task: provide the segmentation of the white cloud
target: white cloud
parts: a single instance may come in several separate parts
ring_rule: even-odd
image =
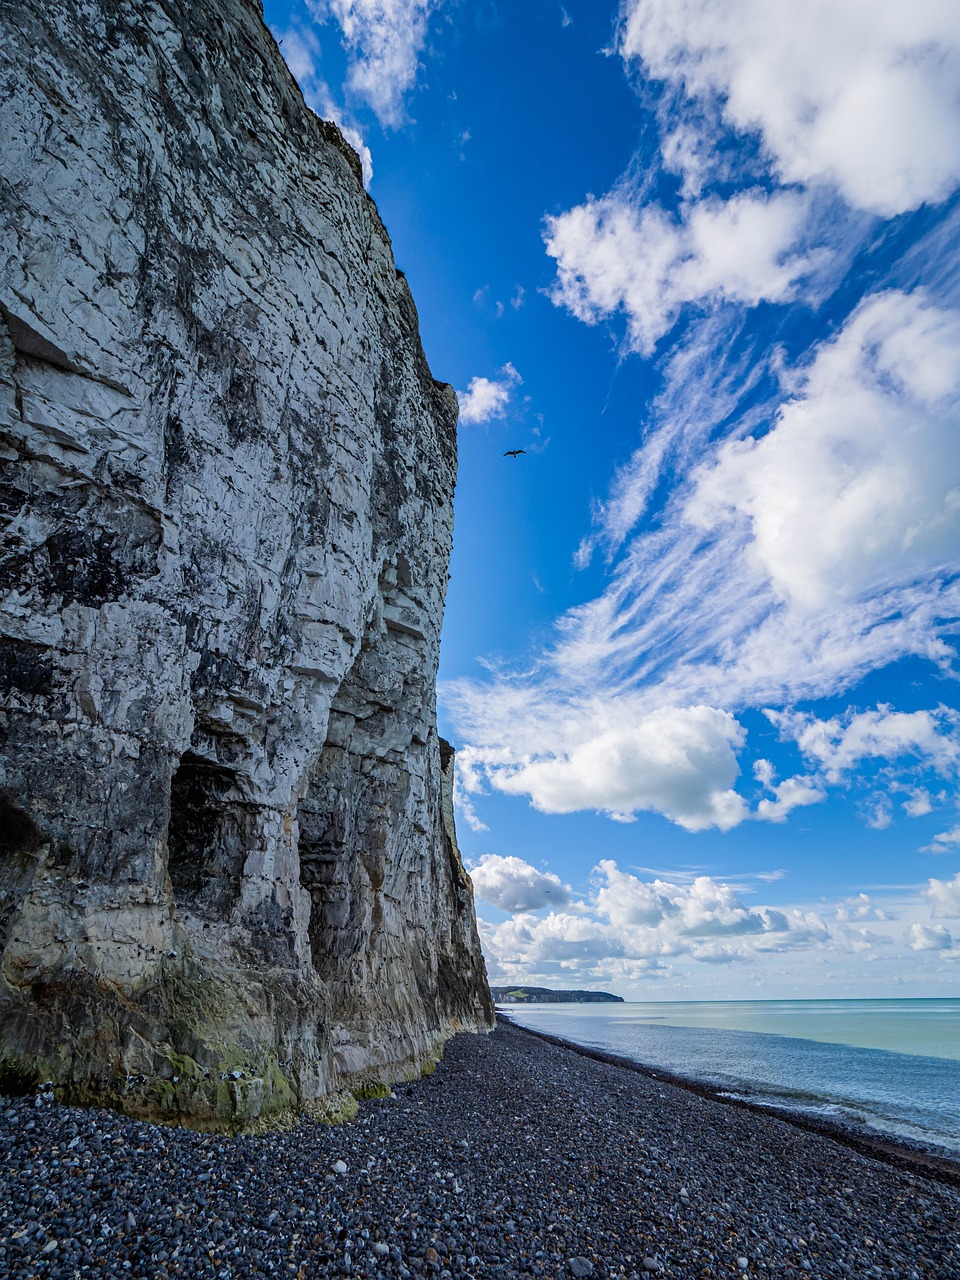
[[[942,880],[931,878],[924,892],[924,896],[930,904],[933,916],[939,918],[960,918],[960,871],[950,880]],[[958,838],[960,838],[960,829],[958,829]]]
[[[629,983],[670,974],[667,961],[683,959],[709,964],[749,961],[769,952],[787,952],[821,946],[829,940],[829,931],[818,913],[793,908],[747,907],[730,886],[707,876],[697,876],[687,885],[664,880],[644,881],[622,870],[611,860],[602,860],[594,870],[595,893],[579,912],[551,912],[545,918],[522,913],[499,925],[480,923],[484,947],[492,969],[510,980]]]
[[[878,907],[867,893],[861,891],[858,895],[847,898],[837,905],[835,914],[837,921],[842,922],[869,920],[886,921],[891,918],[888,912],[882,908]]]
[[[326,82],[318,71],[317,62],[321,55],[321,46],[316,34],[307,27],[290,27],[284,31],[275,30],[275,34],[288,67],[301,88],[307,106],[322,118],[336,123],[345,139],[360,156],[364,185],[369,187],[373,174],[372,155],[360,131],[337,105]]]
[[[748,550],[782,597],[810,609],[931,574],[956,561],[960,544],[960,451],[956,446],[956,424],[960,398],[960,314],[928,305],[922,297],[893,292],[871,298],[855,313],[835,340],[823,346],[768,434],[724,443],[714,461],[700,468],[685,514],[699,528],[714,530],[733,519],[748,523]]]
[[[612,860],[600,861],[596,871],[602,879],[594,901],[595,910],[619,928],[645,927],[664,930],[673,939],[695,939],[765,933],[786,934],[791,931],[791,923],[783,912],[766,908],[748,909],[730,886],[706,876],[697,876],[690,885],[680,885],[660,880],[645,882],[630,874],[621,871]],[[818,921],[814,932],[822,933],[822,923]],[[803,930],[805,937],[810,923],[806,921]]]
[[[499,981],[602,987],[639,999],[650,980],[669,983],[678,992],[703,998],[704,990],[729,997],[730,987],[706,975],[718,966],[742,964],[741,985],[751,970],[758,985],[789,974],[795,990],[808,992],[812,965],[831,964],[831,981],[862,988],[866,964],[879,966],[878,982],[889,983],[898,975],[937,982],[943,960],[960,959],[960,932],[923,918],[928,903],[934,917],[960,920],[960,873],[951,881],[931,881],[925,891],[908,890],[878,903],[867,891],[851,895],[826,911],[806,905],[755,905],[723,879],[697,873],[687,878],[652,872],[650,879],[622,870],[614,860],[604,858],[591,872],[592,891],[573,908],[537,915],[522,911],[500,925],[479,921],[488,967]]]
[[[509,361],[500,372],[504,375],[499,379],[490,379],[480,376],[471,378],[466,391],[457,392],[460,407],[460,422],[465,425],[484,423],[504,416],[514,389],[523,380]]]
[[[922,788],[913,788],[908,798],[900,804],[904,811],[911,817],[918,817],[926,815],[932,811],[932,802],[929,792]]]
[[[954,941],[950,932],[944,926],[931,926],[914,923],[909,926],[905,934],[911,949],[915,951],[942,950],[949,950],[953,948]]]
[[[896,292],[870,299],[799,374],[783,373],[790,390],[764,436],[752,415],[726,423],[734,442],[715,446],[691,424],[672,448],[671,467],[689,466],[691,479],[661,511],[657,526],[627,542],[605,591],[560,618],[556,642],[524,676],[448,686],[442,691],[481,778],[555,813],[591,807],[619,816],[649,808],[693,830],[714,825],[728,830],[747,815],[734,789],[740,736],[731,709],[788,706],[804,699],[837,694],[867,672],[913,653],[946,667],[954,653],[941,633],[944,619],[960,613],[960,455],[953,438],[960,404],[960,315]],[[762,801],[755,816],[777,822],[800,803],[815,804],[827,784],[848,783],[855,760],[899,761],[911,786],[917,765],[955,773],[960,749],[955,718],[943,709],[910,713],[880,708],[827,720],[773,711],[772,718],[814,764]],[[664,450],[662,433],[655,430],[617,488],[617,538],[622,537],[655,484]],[[694,374],[688,400],[706,402]],[[690,707],[705,716],[691,739]],[[678,404],[685,389],[680,383],[663,404]],[[678,362],[675,377],[691,373],[691,362]],[[722,344],[722,333],[710,329],[711,350]],[[891,774],[889,789],[907,784]],[[711,461],[693,465],[706,449]]]
[[[637,720],[625,716],[622,723],[594,732],[574,745],[544,743],[538,757],[502,767],[490,760],[483,762],[492,785],[507,793],[529,795],[535,807],[547,813],[568,813],[584,809],[601,810],[622,818],[640,810],[654,810],[693,832],[714,826],[726,831],[746,817],[745,804],[732,787],[738,771],[735,749],[743,743],[743,731],[733,716],[703,705],[684,708],[661,708]]]
[[[960,824],[950,829],[935,835],[930,845],[925,847],[923,851],[938,855],[955,852],[960,845]]]
[[[547,906],[562,908],[570,901],[570,889],[555,874],[541,871],[517,857],[486,854],[470,868],[470,874],[478,898],[507,912],[531,912]]]
[[[628,0],[621,42],[623,56],[641,58],[649,75],[669,82],[680,96],[697,100],[698,115],[718,114],[737,131],[757,132],[773,170],[784,183],[833,184],[850,205],[890,216],[948,196],[960,179],[960,14],[952,0],[922,0],[906,5],[899,0],[813,0],[801,5],[789,0]],[[699,121],[691,136],[673,140],[669,158],[679,167],[697,168],[712,139]]]
[[[892,808],[889,797],[881,793],[875,793],[870,799],[861,806],[861,815],[867,826],[874,830],[886,830],[892,823]]]
[[[805,776],[796,776],[784,780],[773,787],[774,799],[761,799],[757,807],[757,816],[762,819],[774,822],[783,822],[793,809],[821,802],[826,798],[826,794],[821,786],[814,780]]]
[[[607,498],[594,505],[594,532],[584,539],[577,554],[578,568],[587,564],[597,546],[603,546],[610,557],[618,550],[643,517],[665,470],[671,466],[682,475],[702,454],[709,439],[724,420],[736,415],[744,397],[750,395],[767,372],[764,360],[732,353],[729,317],[719,314],[705,317],[693,326],[693,337],[673,347],[664,365],[664,387],[653,403],[651,417],[656,429],[647,430],[645,442],[616,473]]]
[[[332,15],[342,28],[344,45],[353,57],[348,78],[348,87],[368,102],[384,126],[397,127],[405,120],[403,97],[415,82],[419,64],[419,55],[425,43],[429,17],[442,0],[307,0],[307,8],[316,19],[324,21]]]
[[[909,713],[894,712],[889,706],[883,705],[871,711],[850,713],[823,721],[808,713],[767,711],[767,716],[778,728],[783,736],[794,740],[807,758],[817,763],[827,781],[838,782],[866,759],[894,760],[905,755],[922,759],[926,765],[946,774],[955,772],[960,764],[960,715],[947,707]]]
[[[614,931],[607,925],[578,914],[551,912],[545,918],[529,914],[517,914],[495,927],[484,922],[481,932],[487,953],[492,952],[501,967],[521,966],[523,970],[539,973],[559,972],[566,967],[580,971],[622,954],[622,944]]]
[[[635,350],[649,354],[659,338],[673,326],[684,303],[707,304],[725,300],[754,305],[763,300],[783,302],[794,295],[797,284],[822,262],[822,255],[799,252],[796,246],[807,212],[806,199],[795,193],[744,192],[726,201],[707,201],[687,207],[678,221],[652,204],[642,208],[626,196],[614,194],[587,202],[547,221],[545,239],[548,254],[557,260],[557,278],[551,297],[589,325],[621,311],[627,318],[629,343]]]

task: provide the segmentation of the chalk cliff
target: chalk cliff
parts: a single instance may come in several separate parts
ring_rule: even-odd
[[[454,1030],[489,1027],[492,1009],[450,806],[451,752],[436,736],[435,681],[451,539],[457,412],[453,391],[432,379],[420,345],[416,310],[352,151],[335,128],[307,111],[253,0],[24,0],[0,4],[0,477],[0,690],[0,1060],[7,1076],[53,1080],[67,1100],[105,1102],[135,1114],[228,1126],[423,1069]]]

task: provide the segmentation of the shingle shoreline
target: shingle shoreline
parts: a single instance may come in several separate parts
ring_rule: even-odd
[[[915,1172],[889,1165],[771,1115],[729,1105],[633,1068],[594,1059],[503,1022],[491,1036],[456,1036],[433,1076],[396,1089],[396,1098],[364,1102],[356,1122],[333,1128],[306,1121],[287,1132],[233,1139],[153,1126],[105,1112],[73,1110],[41,1098],[10,1099],[0,1106],[0,1275],[16,1280],[43,1276],[240,1278],[339,1276],[559,1277],[673,1277],[677,1280],[712,1280],[725,1276],[896,1278],[906,1280],[960,1280],[960,1191]]]
[[[857,1151],[922,1177],[926,1177],[960,1189],[960,1160],[942,1148],[926,1147],[889,1136],[857,1129],[837,1121],[739,1096],[734,1097],[708,1084],[662,1069],[637,1063],[628,1058],[582,1045],[543,1032],[521,1027],[521,1031],[588,1058],[642,1074],[649,1078],[665,1082],[723,1104],[753,1112],[760,1115],[776,1117],[806,1131],[828,1137]],[[498,1011],[498,1018],[502,1023],[510,1020]]]

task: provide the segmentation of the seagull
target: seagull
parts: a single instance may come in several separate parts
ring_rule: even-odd
[[[521,454],[525,454],[527,452],[522,449],[513,449],[515,450],[506,451],[503,456],[515,457]]]

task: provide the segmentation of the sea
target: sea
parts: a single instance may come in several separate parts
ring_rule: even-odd
[[[817,1000],[514,1005],[503,1002],[497,1006],[519,1025],[626,1058],[714,1088],[723,1095],[809,1115],[854,1129],[960,1154],[960,999]]]

